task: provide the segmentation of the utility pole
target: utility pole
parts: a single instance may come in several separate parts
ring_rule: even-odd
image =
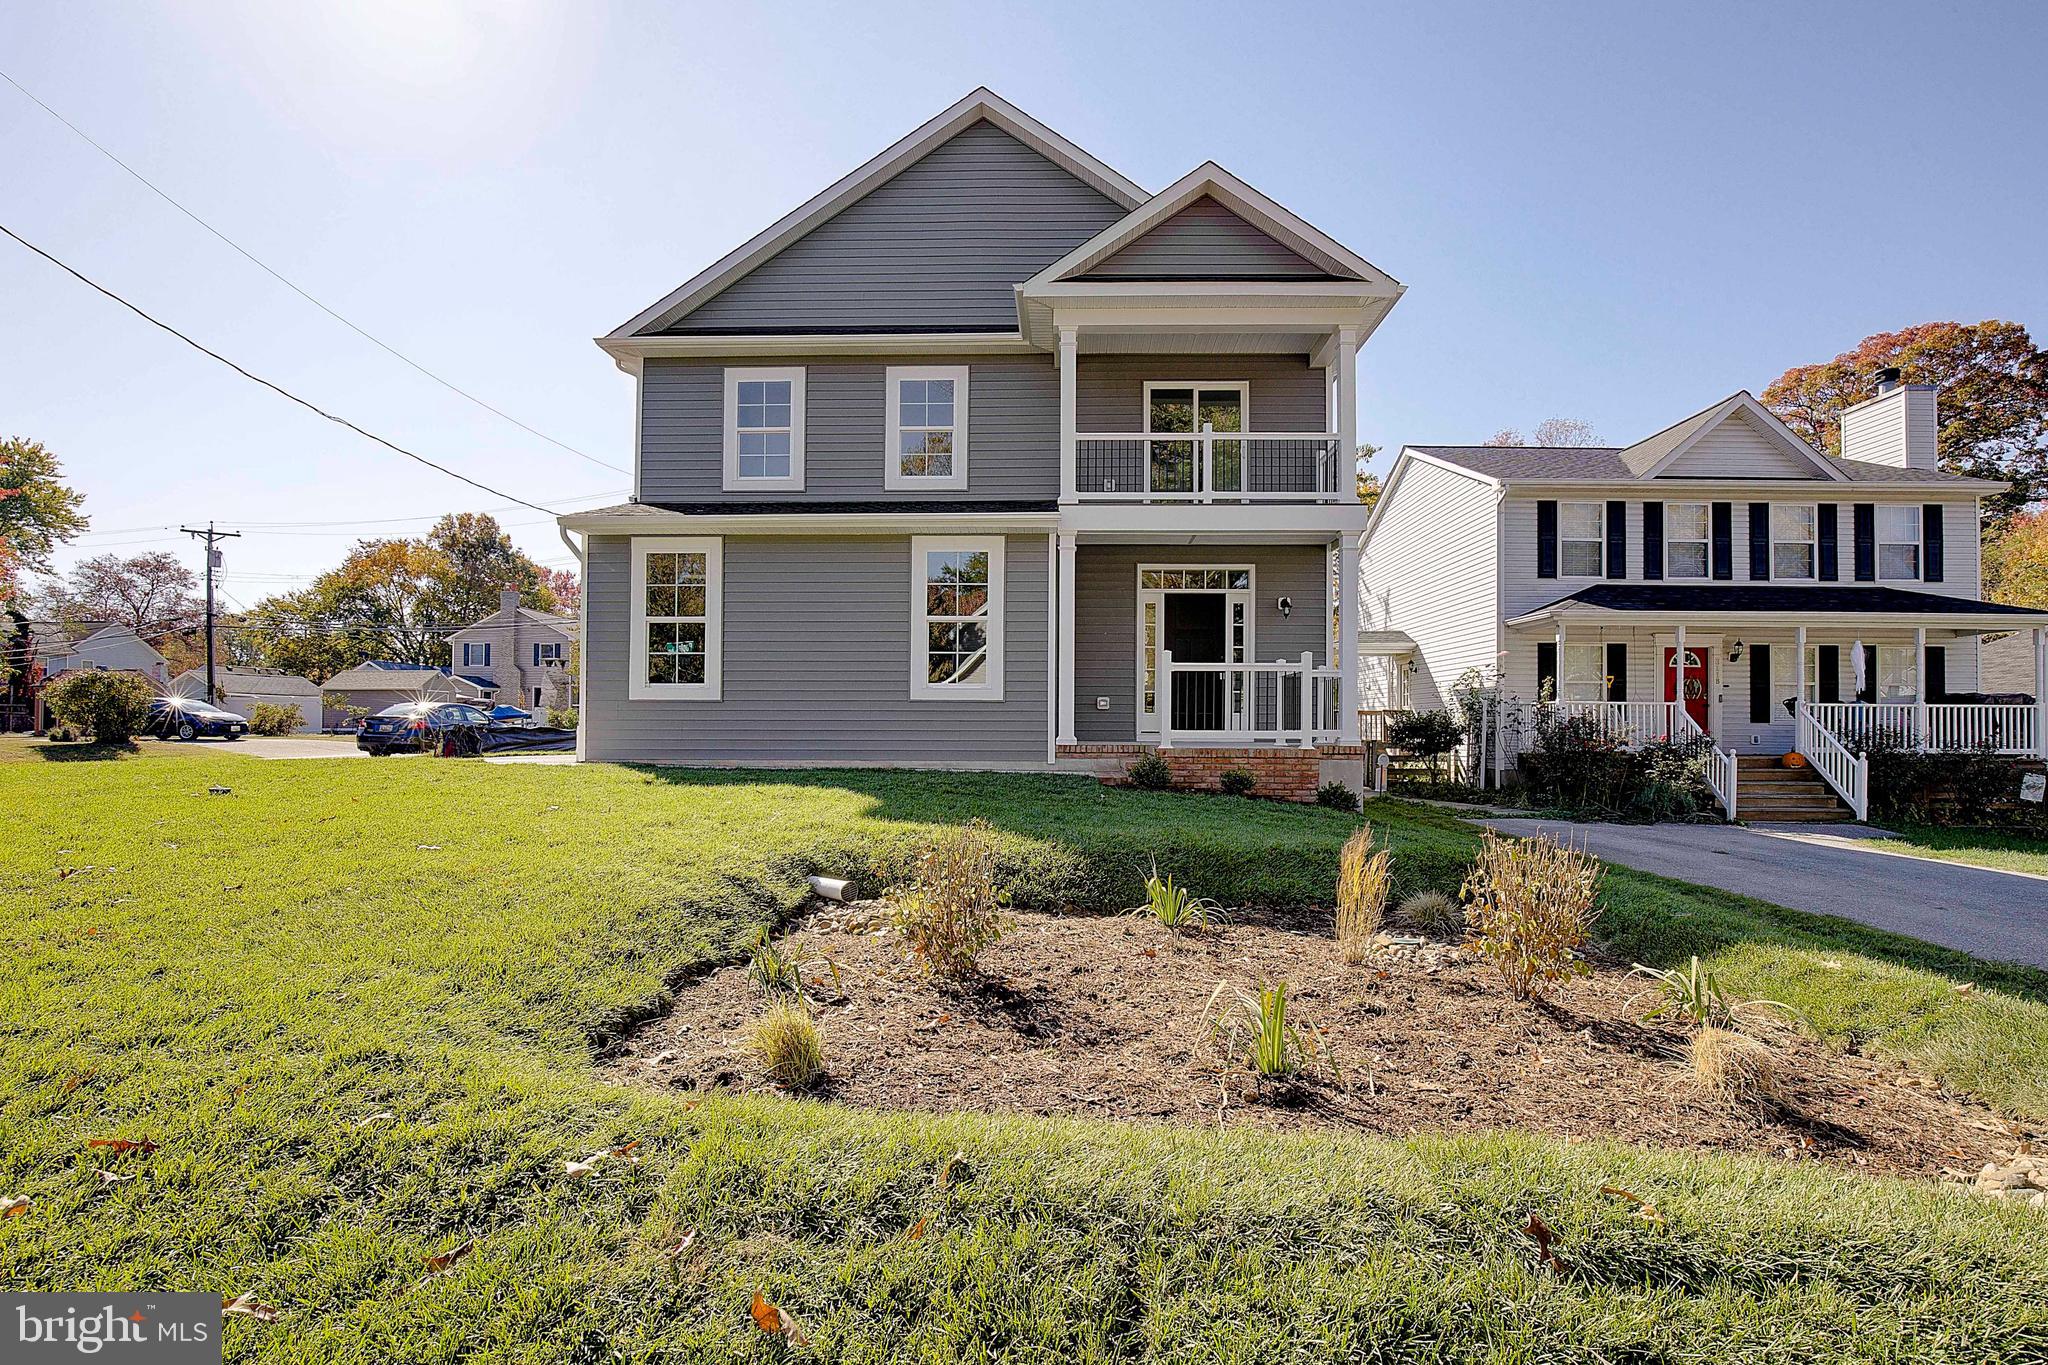
[[[205,703],[209,706],[219,705],[216,684],[214,579],[220,555],[215,542],[228,538],[238,538],[241,533],[216,531],[211,520],[204,530],[181,528],[184,533],[203,539],[206,548],[205,585],[205,616],[206,684]]]

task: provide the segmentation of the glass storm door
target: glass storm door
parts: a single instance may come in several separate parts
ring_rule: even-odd
[[[1160,734],[1160,705],[1167,692],[1160,679],[1164,653],[1171,651],[1177,664],[1212,663],[1220,666],[1215,673],[1177,676],[1170,699],[1176,728],[1221,731],[1250,729],[1252,698],[1248,673],[1221,666],[1247,664],[1253,659],[1252,574],[1249,567],[1202,567],[1179,569],[1143,568],[1140,572],[1137,631],[1138,659],[1137,733],[1142,737]]]

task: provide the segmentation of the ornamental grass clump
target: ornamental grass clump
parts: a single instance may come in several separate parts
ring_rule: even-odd
[[[1372,939],[1381,931],[1391,883],[1391,850],[1374,851],[1371,826],[1367,823],[1352,834],[1341,850],[1337,902],[1336,932],[1344,962],[1355,965],[1367,960]]]
[[[1205,1022],[1211,1039],[1231,1062],[1247,1067],[1264,1081],[1286,1081],[1307,1070],[1323,1068],[1342,1081],[1336,1063],[1313,1026],[1290,1023],[1286,982],[1260,986],[1252,993],[1225,982],[1218,982],[1205,1010]]]
[[[1731,1029],[1704,1027],[1691,1041],[1689,1057],[1694,1078],[1703,1089],[1723,1095],[1737,1103],[1762,1108],[1778,1101],[1783,1092],[1773,1051],[1762,1041]]]
[[[891,919],[913,957],[930,974],[957,979],[973,974],[978,953],[1002,937],[1001,895],[995,884],[997,845],[991,826],[979,818],[965,826],[951,828],[934,837],[915,858],[909,888],[892,903]]]
[[[1460,936],[1465,928],[1464,910],[1455,899],[1441,891],[1425,890],[1409,896],[1401,902],[1396,912],[1399,922],[1418,932],[1440,938]]]
[[[1630,974],[1645,976],[1656,982],[1657,1001],[1644,1014],[1644,1018],[1674,1017],[1686,1020],[1699,1027],[1743,1031],[1774,1017],[1798,1017],[1798,1011],[1778,1001],[1740,999],[1724,988],[1695,954],[1684,968],[1661,969],[1635,963]]]
[[[1176,932],[1198,932],[1224,917],[1221,905],[1212,899],[1194,896],[1189,889],[1175,882],[1170,873],[1162,877],[1155,863],[1145,882],[1146,903],[1134,909],[1133,913],[1152,918],[1163,927]]]
[[[1597,857],[1541,836],[1508,839],[1488,830],[1463,888],[1468,938],[1473,949],[1487,959],[1515,999],[1526,1000],[1545,995],[1558,980],[1587,970],[1581,954],[1598,916],[1597,887],[1603,869]]]
[[[807,1089],[826,1073],[826,1056],[822,1037],[809,1011],[799,998],[777,998],[756,1018],[749,1031],[749,1042],[772,1082],[793,1090]]]

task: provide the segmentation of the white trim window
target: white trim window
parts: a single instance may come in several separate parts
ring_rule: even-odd
[[[1781,704],[1792,699],[1799,686],[1796,645],[1789,643],[1771,645],[1772,699],[1778,710],[1773,719],[1791,720],[1791,713]],[[1819,704],[1820,695],[1819,646],[1809,645],[1806,650],[1804,677],[1804,699],[1810,704]]]
[[[1004,540],[1000,537],[956,537],[921,536],[911,538],[911,633],[910,694],[913,698],[999,701],[1003,699],[1004,575]]]
[[[1877,571],[1879,580],[1918,580],[1921,575],[1922,508],[1916,504],[1879,504],[1876,508]]]
[[[1817,510],[1813,504],[1774,503],[1770,505],[1771,574],[1773,579],[1799,580],[1816,578]]]
[[[892,490],[938,489],[961,490],[967,486],[969,367],[963,366],[889,366],[886,371],[886,417],[885,488]]]
[[[489,667],[491,662],[489,642],[464,642],[462,646],[462,667]]]
[[[1895,703],[1916,702],[1920,698],[1916,647],[1882,645],[1877,648],[1876,702]]]
[[[639,537],[631,540],[632,618],[630,697],[637,700],[719,700],[721,693],[722,643],[722,542],[719,538],[673,537]]]
[[[1605,646],[1600,643],[1577,644],[1567,643],[1560,652],[1558,687],[1558,701],[1587,703],[1604,701],[1608,698],[1609,682],[1605,669]]]
[[[1710,563],[1711,511],[1709,503],[1674,503],[1667,504],[1665,514],[1665,572],[1668,579],[1706,579],[1709,575]]]
[[[804,488],[805,370],[801,367],[729,368],[724,371],[724,490],[729,491],[800,491]]]
[[[1605,505],[1598,502],[1566,502],[1559,505],[1559,555],[1561,576],[1598,578],[1604,575],[1605,523]]]
[[[563,642],[536,641],[533,645],[533,664],[538,667],[544,667],[550,664],[560,664],[566,662],[566,647]]]

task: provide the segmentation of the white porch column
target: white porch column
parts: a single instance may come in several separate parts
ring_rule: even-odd
[[[1686,647],[1686,627],[1682,622],[1674,627],[1674,645],[1671,684],[1672,700],[1667,703],[1667,738],[1674,738],[1679,734],[1678,717],[1685,706],[1684,686]]]
[[[1564,688],[1566,637],[1566,622],[1560,615],[1555,623],[1554,638],[1555,659],[1551,701],[1554,706],[1564,702],[1563,692]],[[1537,682],[1539,702],[1541,697],[1542,680],[1539,675]]]
[[[1075,327],[1060,327],[1057,360],[1059,375],[1061,484],[1059,498],[1063,504],[1077,501],[1077,424],[1078,420],[1077,371],[1078,333]]]
[[[2037,755],[2048,760],[2048,629],[2037,627],[2032,632],[2035,660],[2036,685],[2035,692],[2035,735]]]
[[[1335,429],[1340,440],[1337,463],[1338,494],[1344,501],[1358,502],[1356,478],[1344,477],[1355,469],[1357,443],[1356,357],[1358,346],[1358,332],[1352,329],[1340,329],[1336,348],[1336,394]]]
[[[1794,714],[1804,702],[1806,689],[1806,677],[1807,629],[1803,624],[1795,628],[1795,669]]]
[[[1341,743],[1359,744],[1359,672],[1361,665],[1358,650],[1359,585],[1358,578],[1360,553],[1357,539],[1346,536],[1340,539],[1337,546],[1339,559],[1337,637],[1330,664],[1338,670],[1338,721]]]
[[[1915,628],[1915,732],[1918,750],[1925,752],[1930,748],[1929,715],[1927,700],[1926,641],[1926,630],[1923,626]]]
[[[1058,677],[1059,711],[1056,745],[1076,744],[1075,644],[1076,634],[1076,538],[1074,532],[1058,533]]]

